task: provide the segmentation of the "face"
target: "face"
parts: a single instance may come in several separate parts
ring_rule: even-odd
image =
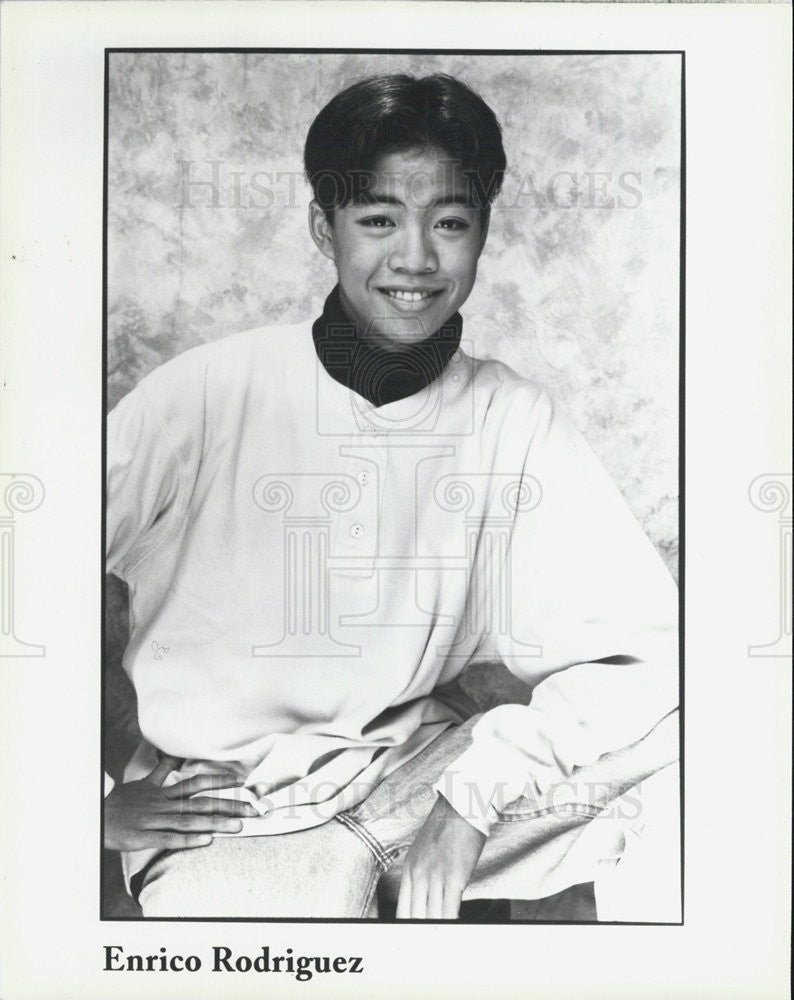
[[[487,230],[485,214],[468,201],[466,180],[441,151],[431,149],[388,154],[377,163],[372,182],[362,200],[334,210],[332,223],[313,201],[310,218],[313,238],[324,254],[336,263],[342,305],[351,320],[384,348],[398,350],[429,337],[459,309],[471,292]]]

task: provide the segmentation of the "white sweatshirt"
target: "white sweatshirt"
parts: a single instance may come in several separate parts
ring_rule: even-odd
[[[642,737],[678,703],[676,590],[663,564],[587,445],[542,389],[497,362],[475,360],[460,349],[439,378],[415,395],[377,408],[330,377],[316,357],[309,323],[255,330],[188,351],[148,375],[108,416],[107,568],[130,585],[131,635],[123,663],[136,689],[143,742],[124,778],[137,779],[153,766],[154,747],[186,760],[172,780],[219,769],[247,780],[242,796],[257,805],[261,817],[244,821],[243,836],[309,828],[350,807],[462,715],[434,692],[472,661],[497,658],[534,688],[530,706],[501,706],[486,713],[474,729],[474,742],[436,786],[469,821],[486,833],[501,806],[522,794],[542,795],[580,766]]]

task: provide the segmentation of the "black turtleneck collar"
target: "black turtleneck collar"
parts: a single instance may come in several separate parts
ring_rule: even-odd
[[[337,285],[326,299],[322,315],[314,322],[312,330],[315,347],[319,359],[330,376],[365,398],[375,406],[381,406],[412,395],[431,383],[441,374],[460,343],[462,331],[462,318],[457,312],[428,338],[403,350],[389,351],[373,343],[362,334],[343,311]]]

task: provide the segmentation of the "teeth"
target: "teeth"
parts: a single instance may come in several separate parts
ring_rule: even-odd
[[[386,293],[390,298],[408,302],[418,302],[430,297],[434,293],[428,292],[409,292],[398,290],[385,289]]]

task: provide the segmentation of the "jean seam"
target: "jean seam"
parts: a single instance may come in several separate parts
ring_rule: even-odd
[[[595,818],[607,808],[607,805],[601,808],[581,803],[572,803],[563,805],[546,807],[542,809],[526,813],[497,813],[499,823],[507,823],[524,822],[552,815],[559,816],[579,816],[587,818]]]
[[[379,841],[356,820],[343,812],[333,817],[357,836],[363,842],[375,859],[380,869],[380,874],[386,871],[390,864],[389,856]]]
[[[378,864],[373,871],[365,894],[364,901],[359,914],[359,918],[365,918],[368,911],[378,883],[383,873]]]

